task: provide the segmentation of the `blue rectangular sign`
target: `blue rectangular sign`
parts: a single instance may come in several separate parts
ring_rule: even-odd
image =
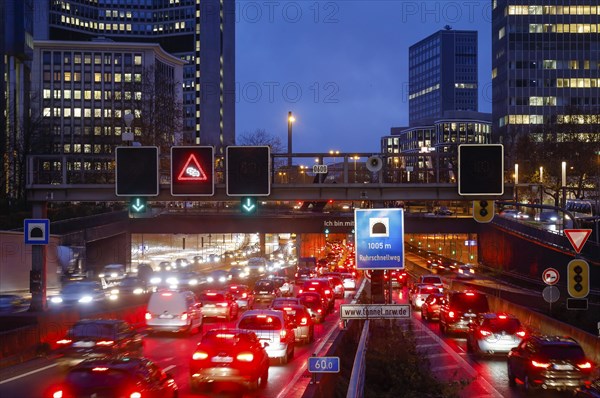
[[[24,234],[25,244],[38,245],[47,245],[49,242],[49,229],[50,223],[49,219],[24,219]]]
[[[340,369],[339,357],[308,357],[308,371],[312,373],[339,373]]]
[[[404,269],[404,238],[403,209],[393,209],[355,209],[355,237],[356,259],[357,269]]]

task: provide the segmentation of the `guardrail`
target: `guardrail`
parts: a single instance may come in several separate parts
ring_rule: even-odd
[[[369,336],[369,327],[370,321],[366,320],[363,327],[360,340],[357,349],[355,357],[351,376],[346,397],[349,398],[362,398],[364,395],[364,391],[366,367],[366,359],[365,361]]]

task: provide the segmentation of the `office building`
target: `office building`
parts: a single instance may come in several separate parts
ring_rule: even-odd
[[[529,134],[536,141],[540,141],[546,129],[556,129],[559,124],[579,124],[586,133],[600,133],[600,5],[597,1],[585,0],[494,0],[492,6],[492,82],[493,102],[492,113],[494,142],[503,143],[509,154],[521,134]]]
[[[33,48],[33,0],[1,0],[0,5],[0,33],[0,54],[2,58],[0,64],[0,84],[2,96],[0,103],[0,158],[1,164],[0,171],[0,197],[12,202],[24,198],[25,170],[25,156],[27,152],[25,136],[29,133],[29,112],[30,84],[29,77],[31,65]]]
[[[478,111],[478,57],[477,52],[478,40],[477,31],[452,30],[449,26],[412,45],[409,49],[409,125],[419,124],[421,119],[441,118],[445,111],[463,110],[468,111]]]
[[[235,144],[235,0],[80,0],[60,1],[41,0],[36,2],[35,14],[36,22],[34,34],[36,40],[73,41],[88,41],[100,37],[105,37],[117,42],[157,43],[166,51],[186,62],[183,73],[184,138],[186,143],[215,146],[217,154],[223,153],[224,146]]]

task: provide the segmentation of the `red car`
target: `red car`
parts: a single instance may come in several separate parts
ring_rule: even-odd
[[[268,378],[269,358],[265,349],[254,332],[246,330],[234,329],[214,329],[207,332],[197,346],[190,361],[190,385],[192,392],[199,391],[209,383],[220,382],[231,382],[240,384],[250,389],[254,390],[265,386]]]
[[[440,312],[440,308],[443,302],[445,294],[443,293],[433,293],[428,295],[421,307],[421,315],[423,320],[430,321],[434,319],[439,320]]]

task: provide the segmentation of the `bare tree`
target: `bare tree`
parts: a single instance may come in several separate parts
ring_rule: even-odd
[[[280,138],[276,136],[271,135],[264,129],[257,128],[253,133],[245,132],[239,137],[238,142],[241,145],[267,145],[271,147],[271,153],[285,153],[283,145]]]

